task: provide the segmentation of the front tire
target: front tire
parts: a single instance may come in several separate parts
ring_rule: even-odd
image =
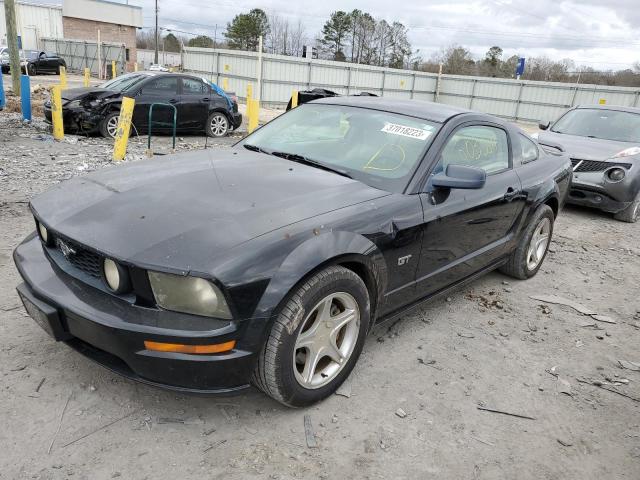
[[[640,217],[640,192],[638,192],[637,196],[631,204],[627,208],[616,214],[614,216],[615,219],[621,221],[629,223],[633,223],[637,222]]]
[[[552,209],[547,205],[541,205],[535,212],[528,226],[522,236],[516,248],[510,255],[506,264],[498,269],[503,273],[512,277],[523,280],[533,277],[539,270],[546,256],[552,237],[555,217]]]
[[[334,265],[314,275],[297,288],[279,312],[267,340],[259,356],[252,380],[259,389],[279,402],[290,407],[304,407],[320,401],[333,393],[349,375],[361,352],[370,320],[370,304],[368,291],[362,279],[351,270]]]
[[[230,129],[230,124],[229,120],[226,115],[220,112],[213,112],[208,118],[206,126],[206,132],[207,136],[212,137],[222,137],[226,136]]]
[[[107,114],[100,123],[99,127],[100,133],[103,137],[108,138],[115,138],[116,133],[119,119],[119,112],[114,111]]]
[[[28,64],[27,67],[29,77],[30,76],[36,76],[37,74],[37,70],[36,66],[32,64]]]

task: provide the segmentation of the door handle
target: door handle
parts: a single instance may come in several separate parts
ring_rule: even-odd
[[[174,104],[178,102],[179,101],[175,99],[171,99],[170,101],[169,99],[169,103]]]
[[[503,198],[504,198],[504,200],[510,201],[516,197],[520,192],[515,189],[511,187],[509,187]]]
[[[201,102],[206,102],[210,101],[210,98],[209,97],[206,97],[201,99],[203,101]]]

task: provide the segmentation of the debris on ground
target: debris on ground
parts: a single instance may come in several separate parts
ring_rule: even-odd
[[[597,315],[597,312],[577,302],[559,296],[551,295],[533,295],[529,298],[547,303],[564,305],[572,308],[580,313],[584,315]]]
[[[407,414],[402,408],[398,408],[394,414],[400,418],[404,418],[408,415]]]
[[[572,396],[572,392],[571,385],[569,381],[559,376],[557,376],[557,378],[556,389],[558,393],[565,394],[569,396]]]
[[[634,371],[640,371],[640,363],[630,361],[622,360],[618,360],[618,362],[619,366],[625,369],[631,370]]]
[[[348,398],[350,398],[352,394],[352,384],[351,377],[350,377],[344,381],[336,391],[335,394],[341,396]]]
[[[535,420],[536,420],[536,418],[526,415],[515,413],[510,412],[493,408],[486,407],[482,405],[477,405],[477,409],[480,410],[489,412],[494,413],[506,415],[524,419]]]
[[[308,448],[317,448],[318,446],[314,431],[312,426],[311,419],[309,415],[304,415],[304,426],[306,442]]]

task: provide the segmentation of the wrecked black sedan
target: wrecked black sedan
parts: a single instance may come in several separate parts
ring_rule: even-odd
[[[543,131],[538,134],[538,141],[543,145],[560,145],[571,158],[574,174],[568,202],[574,204],[596,208],[614,214],[614,218],[621,221],[632,223],[636,222],[640,216],[640,108],[591,105],[577,107],[570,110],[554,123],[546,122],[541,123],[540,127]]]
[[[30,316],[56,339],[110,369],[140,382],[179,390],[215,393],[234,392],[253,384],[283,404],[303,407],[331,395],[352,371],[371,327],[496,268],[520,280],[534,276],[542,266],[553,231],[554,221],[565,200],[571,178],[570,159],[547,154],[516,127],[494,117],[438,104],[367,97],[337,97],[307,103],[273,120],[229,150],[204,150],[102,170],[60,184],[31,201],[36,229],[16,249],[13,257],[24,282],[17,289]]]
[[[129,97],[135,100],[132,122],[132,133],[148,133],[151,124],[153,133],[168,133],[172,131],[175,112],[177,133],[204,133],[212,137],[221,137],[242,124],[242,116],[238,111],[237,99],[226,94],[202,78],[185,74],[157,72],[136,72],[117,77],[97,87],[75,88],[62,90],[62,109],[64,129],[68,133],[89,134],[98,133],[107,138],[114,138],[117,130],[122,98]],[[45,118],[49,123],[52,118],[51,103],[48,99],[44,105]],[[149,112],[153,105],[153,114]]]

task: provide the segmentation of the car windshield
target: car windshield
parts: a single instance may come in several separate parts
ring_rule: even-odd
[[[41,52],[35,51],[28,51],[24,52],[24,58],[35,59],[39,57],[39,53]]]
[[[551,131],[558,133],[572,135],[616,141],[637,143],[640,142],[640,114],[613,110],[601,109],[587,109],[579,108],[568,112],[556,122]]]
[[[294,109],[265,125],[241,142],[247,148],[281,156],[296,161],[303,161],[340,172],[374,187],[393,192],[403,191],[441,124],[417,118],[364,108],[335,105],[308,103]]]
[[[148,77],[148,75],[134,73],[126,74],[111,80],[99,86],[105,89],[121,92],[124,92],[136,85]]]

